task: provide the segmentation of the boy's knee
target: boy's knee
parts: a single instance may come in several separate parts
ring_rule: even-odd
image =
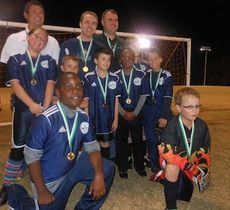
[[[169,181],[173,181],[174,182],[178,180],[180,170],[178,166],[174,164],[167,164],[165,169],[166,173],[166,177]]]

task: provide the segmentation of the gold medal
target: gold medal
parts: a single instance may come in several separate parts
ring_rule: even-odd
[[[131,104],[131,99],[129,98],[127,98],[126,101],[127,104]]]
[[[75,158],[75,156],[74,152],[69,152],[67,155],[67,159],[71,161]]]
[[[32,86],[33,84],[33,86],[37,84],[37,81],[34,79],[33,78],[30,82]]]
[[[89,70],[90,69],[86,66],[84,66],[83,69],[84,72],[88,72]]]

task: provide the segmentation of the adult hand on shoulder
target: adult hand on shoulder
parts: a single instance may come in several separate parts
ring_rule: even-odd
[[[92,182],[89,190],[89,194],[93,197],[94,200],[96,200],[100,198],[104,195],[106,191],[105,188],[104,177],[101,173],[101,175],[95,175],[93,182]]]
[[[158,121],[159,123],[159,127],[162,128],[166,127],[167,123],[167,119],[161,118],[160,117]]]

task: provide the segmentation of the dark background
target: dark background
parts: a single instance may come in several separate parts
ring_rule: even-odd
[[[119,32],[125,32],[169,36],[183,37],[192,39],[192,48],[191,85],[199,85],[203,84],[204,63],[204,52],[200,52],[200,47],[203,45],[211,47],[212,51],[208,53],[207,66],[207,74],[206,85],[230,85],[230,43],[229,39],[230,35],[229,29],[230,11],[226,1],[218,0],[206,0],[192,1],[172,0],[150,1],[142,0],[137,3],[133,1],[117,0],[66,0],[60,1],[56,0],[41,0],[45,8],[46,19],[45,24],[50,25],[54,25],[70,27],[79,27],[78,22],[79,22],[80,14],[86,10],[91,10],[96,12],[99,18],[104,10],[109,8],[113,8],[117,10],[119,14]],[[24,6],[27,0],[0,0],[0,20],[19,22],[25,22],[22,15]],[[100,23],[98,29],[102,29]]]

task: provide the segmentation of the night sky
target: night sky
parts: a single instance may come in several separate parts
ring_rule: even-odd
[[[166,36],[175,36],[188,38],[192,38],[192,84],[202,84],[204,63],[204,54],[199,50],[201,45],[206,45],[211,47],[212,51],[208,55],[208,68],[215,72],[214,65],[218,70],[218,75],[223,74],[223,69],[229,69],[230,62],[228,62],[230,55],[230,33],[228,28],[230,17],[230,13],[227,1],[221,0],[206,0],[194,1],[171,0],[151,1],[141,0],[138,4],[133,1],[117,0],[69,0],[58,1],[52,0],[41,0],[46,10],[46,19],[45,24],[50,25],[55,25],[71,27],[79,27],[78,25],[80,14],[86,10],[91,10],[96,12],[99,18],[104,10],[112,7],[118,11],[120,23],[119,28],[119,32],[142,33]],[[24,5],[27,0],[0,0],[0,20],[5,20],[19,22],[25,22],[22,15]],[[98,29],[101,29],[100,24]],[[150,5],[151,2],[154,6]]]

